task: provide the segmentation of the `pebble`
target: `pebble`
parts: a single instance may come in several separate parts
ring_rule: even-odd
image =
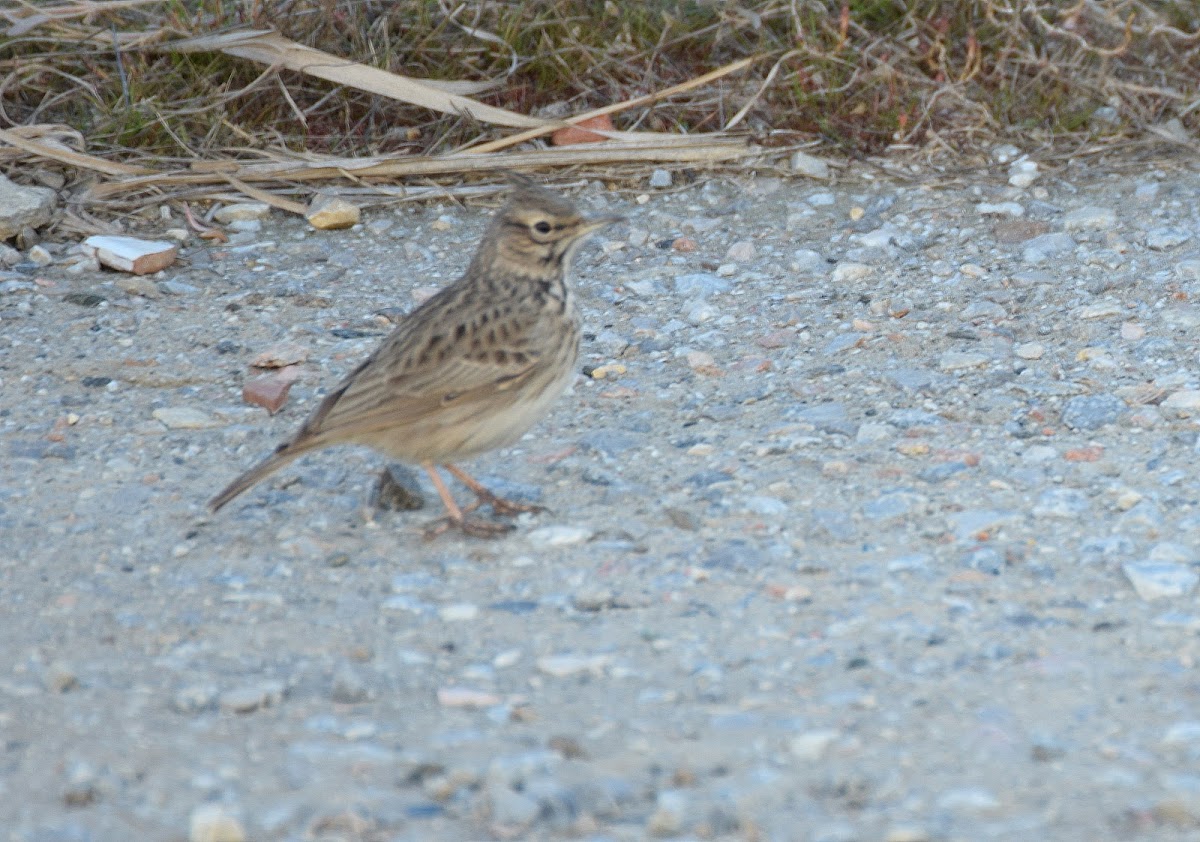
[[[283,682],[272,680],[262,682],[242,686],[225,692],[220,695],[219,702],[221,709],[236,713],[249,713],[259,709],[278,705],[282,701],[284,690]]]
[[[1184,596],[1190,593],[1200,580],[1200,575],[1187,566],[1173,563],[1144,561],[1146,562],[1132,562],[1122,565],[1122,569],[1140,598],[1148,601],[1163,598]]]
[[[873,274],[874,270],[871,266],[860,263],[847,261],[839,263],[832,271],[831,278],[835,283],[850,283],[861,280]]]
[[[797,174],[820,180],[827,180],[830,176],[830,167],[825,160],[801,151],[794,151],[789,162],[792,172]]]
[[[1187,229],[1176,227],[1156,227],[1146,232],[1146,246],[1151,249],[1162,250],[1173,248],[1187,242],[1191,239],[1191,234]]]
[[[28,260],[37,266],[42,267],[48,266],[54,261],[53,257],[47,249],[40,245],[35,245],[29,249],[26,256]]]
[[[673,279],[674,290],[677,294],[689,297],[703,297],[728,291],[731,286],[730,282],[714,274],[708,273],[690,273],[677,276]]]
[[[1033,360],[1041,359],[1044,355],[1046,351],[1046,347],[1040,343],[1034,342],[1029,342],[1014,346],[1014,354],[1022,359]]]
[[[452,603],[441,607],[438,612],[440,619],[446,622],[459,622],[475,620],[479,616],[480,610],[478,605],[471,603]]]
[[[361,211],[359,207],[340,197],[324,194],[317,194],[311,201],[305,213],[305,217],[313,227],[322,230],[337,230],[351,228],[361,220]]]
[[[256,376],[245,381],[242,388],[242,398],[245,403],[264,407],[272,416],[285,405],[291,387],[300,374],[298,369],[283,368],[276,372]]]
[[[213,684],[194,684],[182,688],[176,692],[172,698],[171,707],[177,712],[185,714],[195,714],[215,708],[219,695],[219,688]]]
[[[985,367],[991,362],[991,357],[986,354],[975,352],[952,352],[944,352],[939,359],[939,367],[944,371],[955,371]]]
[[[487,708],[502,704],[503,698],[495,693],[467,687],[447,687],[437,689],[437,698],[439,705],[444,707],[463,708]]]
[[[239,820],[224,807],[218,804],[206,804],[195,808],[190,815],[188,842],[244,842],[247,838],[245,831]]]
[[[599,675],[603,674],[612,662],[612,655],[603,654],[586,656],[568,654],[539,657],[536,662],[538,670],[550,676],[562,678],[584,673]]]
[[[790,752],[793,756],[806,763],[815,763],[823,759],[829,748],[841,735],[839,731],[832,729],[818,729],[803,732],[792,737],[789,741]]]
[[[1028,158],[1022,157],[1012,162],[1008,169],[1009,175],[1008,183],[1012,186],[1020,188],[1029,187],[1040,175],[1038,164]]]
[[[253,368],[274,369],[283,368],[300,364],[308,359],[309,352],[306,346],[296,343],[280,343],[269,347],[255,355],[250,364]]]
[[[192,430],[209,429],[225,426],[225,422],[200,410],[188,407],[159,408],[152,412],[152,417],[170,429],[188,429]]]
[[[1162,738],[1162,744],[1171,747],[1200,747],[1200,721],[1183,721],[1172,724]]]
[[[1122,338],[1131,341],[1136,341],[1144,338],[1146,333],[1145,329],[1142,325],[1132,322],[1126,322],[1121,325],[1120,334]]]
[[[553,525],[535,529],[528,533],[527,539],[532,546],[543,547],[560,547],[571,546],[587,542],[592,538],[594,531],[584,526]]]
[[[1082,307],[1077,313],[1078,318],[1082,320],[1093,320],[1113,317],[1123,315],[1126,311],[1120,304],[1116,302],[1107,301]]]
[[[259,221],[266,220],[271,212],[271,206],[261,202],[239,202],[226,205],[215,211],[212,218],[218,223],[227,224],[237,221]]]
[[[333,702],[341,704],[359,704],[369,701],[372,695],[366,682],[357,670],[349,664],[342,664],[334,674],[331,687],[330,698]]]
[[[977,813],[994,811],[1000,807],[1000,802],[992,792],[980,787],[963,787],[948,790],[938,797],[936,804],[940,809]]]
[[[664,169],[658,168],[653,170],[649,178],[648,185],[651,188],[660,189],[672,187],[673,180],[671,172]]]
[[[55,191],[45,187],[17,185],[5,176],[0,175],[0,242],[11,239],[26,228],[37,229],[47,225],[52,219],[57,197]]]
[[[1028,263],[1038,264],[1047,261],[1052,257],[1075,250],[1076,242],[1069,234],[1058,232],[1054,233],[1043,234],[1027,241],[1023,249],[1023,260]]]
[[[1098,429],[1108,424],[1116,422],[1127,410],[1126,403],[1112,394],[1077,395],[1067,401],[1062,412],[1062,422],[1072,429],[1089,431]]]
[[[656,798],[654,811],[647,820],[646,829],[651,836],[660,837],[668,837],[677,835],[683,830],[686,818],[690,811],[690,798],[686,792],[678,789],[667,789],[659,792]]]
[[[753,260],[757,253],[757,249],[752,241],[739,241],[731,245],[726,252],[726,259],[738,263],[743,263]]]
[[[1068,212],[1063,218],[1063,224],[1067,231],[1088,230],[1107,230],[1117,226],[1117,218],[1115,210],[1111,208],[1087,206]]]
[[[43,681],[47,690],[54,693],[65,693],[79,687],[79,680],[73,667],[64,661],[54,661],[47,667],[43,676]]]
[[[1022,217],[1025,213],[1025,209],[1021,204],[1011,201],[1006,202],[992,203],[980,203],[976,205],[976,212],[982,215],[987,215],[1006,216],[1014,218]]]
[[[1171,393],[1159,406],[1163,408],[1191,411],[1196,411],[1200,410],[1200,390],[1181,390]]]
[[[1078,519],[1091,508],[1086,494],[1075,489],[1064,488],[1048,489],[1042,493],[1033,508],[1032,513],[1035,517],[1048,518]]]

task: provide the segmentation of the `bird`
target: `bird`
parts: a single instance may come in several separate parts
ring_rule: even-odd
[[[213,512],[303,454],[341,444],[362,444],[398,461],[421,466],[428,475],[447,512],[425,531],[430,538],[452,527],[475,537],[497,537],[513,529],[511,524],[475,516],[474,511],[486,503],[498,517],[539,509],[497,496],[456,465],[458,461],[513,444],[542,418],[574,379],[582,326],[568,277],[571,261],[588,235],[623,219],[617,216],[583,217],[568,199],[519,174],[509,172],[510,191],[504,206],[493,216],[465,273],[405,315],[372,353],[328,393],[291,439],[229,484],[208,503]],[[460,508],[437,470],[440,465],[476,495],[475,503]]]

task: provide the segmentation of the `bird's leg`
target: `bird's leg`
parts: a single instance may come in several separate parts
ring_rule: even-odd
[[[512,525],[469,516],[457,504],[432,463],[425,463],[421,466],[426,470],[447,511],[447,515],[431,524],[425,531],[425,539],[430,540],[453,526],[474,537],[491,538],[498,537],[514,529]]]
[[[497,515],[506,516],[514,516],[521,513],[533,513],[545,511],[544,507],[533,504],[526,504],[500,497],[488,489],[464,471],[453,464],[446,464],[442,466],[475,494],[478,501],[489,505]]]

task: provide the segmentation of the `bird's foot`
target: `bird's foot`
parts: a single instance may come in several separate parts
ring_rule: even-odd
[[[547,510],[544,506],[520,502],[501,497],[486,489],[480,490],[473,489],[478,497],[475,506],[484,505],[490,506],[496,515],[504,517],[514,517],[523,513],[539,513]]]
[[[514,525],[479,517],[472,516],[464,513],[461,517],[455,517],[448,515],[431,522],[424,531],[424,537],[426,541],[432,540],[438,536],[452,529],[457,529],[467,535],[478,538],[493,539],[501,537],[515,529]]]

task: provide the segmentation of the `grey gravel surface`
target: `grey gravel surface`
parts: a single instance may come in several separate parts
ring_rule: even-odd
[[[1004,165],[963,179],[919,171],[899,180],[856,166],[831,183],[657,173],[642,195],[587,185],[574,194],[585,212],[622,212],[630,221],[584,249],[574,274],[587,324],[581,376],[550,417],[515,447],[468,465],[498,491],[548,506],[501,541],[420,537],[438,507],[427,483],[422,511],[375,512],[367,507],[380,459],[352,447],[307,457],[210,518],[204,501],[295,429],[323,392],[371,349],[398,313],[463,270],[489,210],[450,206],[374,210],[352,231],[315,232],[293,219],[238,220],[231,244],[184,243],[182,263],[152,278],[96,272],[71,249],[51,244],[0,275],[0,839],[27,842],[138,840],[728,839],[733,840],[1186,840],[1200,833],[1200,486],[1195,469],[1200,398],[1200,167],[1186,160],[1021,171],[1015,188]],[[252,358],[286,343],[308,354],[285,407],[274,416],[241,401]]]

